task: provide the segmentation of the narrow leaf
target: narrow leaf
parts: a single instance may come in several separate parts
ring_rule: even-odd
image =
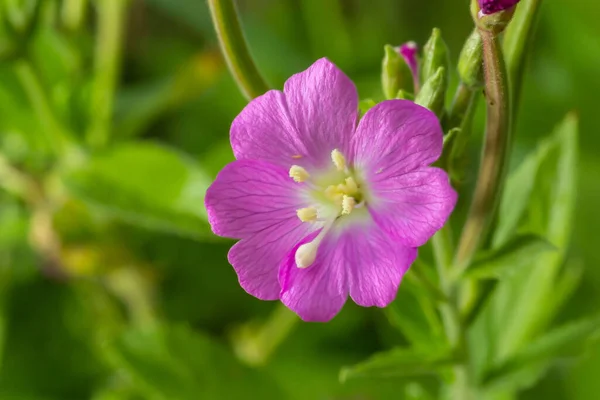
[[[582,344],[590,335],[600,332],[600,317],[595,316],[590,318],[585,319],[557,328],[529,344],[512,356],[492,369],[485,375],[484,384],[488,386],[500,385],[504,381],[508,381],[517,376],[525,370],[536,366],[541,369],[540,374],[551,365],[552,361],[558,357],[575,356],[581,352],[582,348]]]
[[[544,239],[534,235],[527,236],[518,236],[502,247],[476,260],[466,273],[464,277],[479,279],[501,278],[514,275],[519,269],[530,267],[535,264],[535,261],[542,253],[555,250],[554,246]]]
[[[350,379],[361,378],[386,378],[419,376],[436,374],[451,366],[457,362],[457,358],[450,350],[429,352],[425,352],[404,348],[398,348],[382,353],[378,353],[367,360],[354,366],[343,368],[340,373],[340,381],[345,382]]]

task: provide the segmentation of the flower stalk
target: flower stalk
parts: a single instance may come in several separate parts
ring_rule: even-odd
[[[471,207],[459,243],[455,261],[458,276],[467,267],[479,245],[482,237],[485,237],[498,202],[502,186],[502,180],[505,170],[510,129],[510,108],[506,68],[503,57],[498,36],[489,30],[480,27],[479,31],[482,38],[487,109],[487,116],[485,142],[481,164]]]
[[[230,70],[240,90],[248,101],[268,91],[269,87],[256,66],[251,55],[244,37],[237,11],[233,0],[208,0],[208,4],[210,9],[212,19],[218,38],[223,55]]]

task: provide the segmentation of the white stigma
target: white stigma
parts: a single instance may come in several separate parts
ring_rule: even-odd
[[[313,264],[316,258],[319,243],[315,243],[316,239],[314,242],[306,243],[298,247],[295,256],[295,261],[298,268],[306,268]]]
[[[289,171],[289,176],[296,182],[300,183],[305,181],[309,179],[310,177],[309,173],[302,167],[293,164]]]
[[[333,163],[336,167],[338,171],[344,171],[346,168],[346,160],[342,153],[337,149],[334,149],[331,154],[331,158]]]
[[[297,210],[297,215],[299,219],[303,222],[307,222],[314,221],[317,219],[317,209],[314,207],[305,207],[307,208],[302,208]]]
[[[303,244],[296,249],[295,258],[296,266],[301,269],[310,267],[314,263],[316,259],[319,246],[329,230],[333,224],[333,221],[330,221],[321,231],[311,242]]]
[[[349,215],[352,211],[356,205],[356,201],[353,197],[345,195],[343,196],[342,205],[342,215]]]

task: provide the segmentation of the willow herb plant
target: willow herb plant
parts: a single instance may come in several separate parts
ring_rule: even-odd
[[[322,59],[287,81],[282,92],[268,89],[247,48],[232,0],[209,0],[213,20],[228,66],[249,103],[231,125],[231,142],[236,160],[223,169],[207,193],[206,204],[212,229],[218,235],[241,239],[228,254],[243,289],[262,300],[279,300],[304,321],[328,321],[338,313],[349,295],[357,305],[383,307],[391,322],[405,334],[411,345],[375,355],[363,363],[342,369],[342,381],[368,376],[407,376],[415,378],[432,373],[440,377],[439,397],[455,399],[513,398],[518,391],[533,383],[565,348],[598,328],[598,318],[577,321],[545,332],[568,292],[550,306],[546,300],[562,288],[569,270],[562,270],[573,202],[566,201],[547,210],[548,217],[540,227],[531,226],[530,204],[534,203],[537,168],[554,152],[555,184],[544,196],[565,196],[572,190],[571,174],[576,164],[577,118],[570,114],[549,139],[507,178],[508,162],[527,49],[533,33],[540,0],[474,0],[471,5],[474,27],[461,52],[458,63],[459,83],[449,108],[445,107],[451,69],[449,51],[438,28],[420,52],[416,43],[385,47],[381,76],[384,100],[358,99],[355,86],[330,60]],[[251,363],[263,363],[299,319],[279,308],[265,326],[248,330],[237,339],[241,356]],[[486,127],[479,169],[473,188],[467,182],[467,148],[472,136],[474,112],[481,96],[486,102]],[[398,291],[414,291],[424,312],[433,312],[434,317],[423,325],[422,319],[403,315],[403,303],[390,307]],[[426,255],[416,256],[419,246],[432,247],[434,270]],[[457,201],[469,210],[465,218],[452,212]],[[438,322],[444,328],[444,340],[432,335]],[[532,314],[539,307],[549,307],[540,319]]]

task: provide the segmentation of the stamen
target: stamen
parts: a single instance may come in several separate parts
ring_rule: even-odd
[[[305,207],[307,208],[302,208],[297,210],[297,215],[299,219],[303,222],[307,222],[314,221],[317,219],[317,209],[314,207]]]
[[[334,149],[331,154],[332,161],[336,167],[338,171],[344,171],[346,168],[346,162],[345,158],[341,152],[337,149]]]
[[[356,201],[353,197],[345,195],[343,196],[342,205],[342,215],[349,215],[352,211],[356,205]]]
[[[292,165],[292,166],[289,171],[289,176],[296,182],[300,183],[305,181],[309,179],[310,175],[303,167],[295,165]]]

